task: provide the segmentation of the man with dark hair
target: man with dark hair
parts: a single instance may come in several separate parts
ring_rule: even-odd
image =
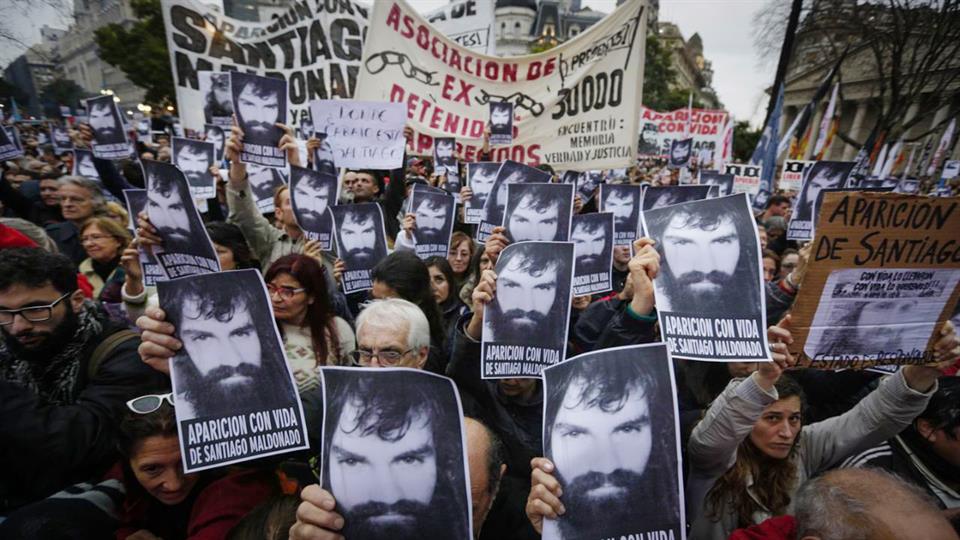
[[[293,177],[293,203],[296,209],[299,225],[304,229],[315,232],[325,229],[329,231],[329,226],[323,227],[325,215],[327,209],[335,195],[337,178],[300,168],[292,168],[291,173]]]
[[[338,224],[338,236],[342,250],[340,256],[345,262],[348,269],[373,268],[378,261],[376,255],[385,253],[386,249],[383,236],[377,234],[378,221],[374,214],[378,209],[373,206],[354,207],[344,213],[342,222]]]
[[[510,103],[495,102],[491,103],[490,116],[491,131],[494,133],[502,133],[510,126],[511,120],[512,107]]]
[[[69,258],[34,248],[6,249],[0,257],[0,362],[0,476],[0,514],[49,495],[73,483],[98,479],[117,459],[113,436],[115,423],[125,408],[126,401],[163,385],[165,378],[139,361],[136,349],[140,339],[114,322],[78,289],[76,269]]]
[[[90,109],[89,112],[89,121],[90,125],[95,131],[97,142],[101,144],[105,144],[122,143],[124,138],[123,129],[119,121],[120,119],[115,116],[115,108],[109,99],[92,99],[88,101]]]
[[[452,215],[448,215],[447,211],[450,205],[446,196],[433,196],[433,194],[429,194],[420,197],[415,211],[416,217],[416,229],[415,236],[417,245],[438,244],[448,244],[451,229],[448,222]]]
[[[280,108],[286,104],[276,90],[258,78],[252,78],[238,88],[233,89],[237,106],[236,114],[242,128],[250,143],[257,144],[267,144],[267,141],[278,141],[283,134],[283,130],[275,125],[280,117]]]
[[[205,127],[205,141],[214,143],[214,162],[218,162],[223,159],[225,142],[226,138],[223,128],[219,126],[211,124],[207,124]]]
[[[470,208],[483,208],[495,182],[498,174],[499,164],[495,163],[468,164],[468,169],[471,174],[469,181],[469,186],[472,192],[472,196],[474,200],[470,201]]]
[[[177,417],[179,421],[240,414],[246,411],[274,409],[291,405],[295,398],[282,352],[270,340],[275,337],[272,317],[255,317],[267,313],[256,308],[267,309],[261,290],[250,289],[245,282],[237,279],[221,279],[216,289],[211,289],[207,280],[189,279],[171,283],[169,296],[164,298],[170,323],[178,330],[184,349],[174,358],[173,375],[176,389]]]
[[[614,214],[616,231],[637,230],[639,223],[639,216],[640,200],[639,190],[630,185],[615,185],[609,184],[603,186],[603,199],[601,203],[602,210]]]
[[[210,86],[204,98],[204,113],[206,121],[212,123],[216,121],[215,118],[230,118],[233,114],[233,108],[230,90],[230,82],[229,73],[209,73]]]
[[[168,165],[146,163],[148,178],[148,198],[147,209],[151,222],[158,230],[164,241],[162,246],[167,253],[194,253],[198,248],[192,245],[195,233],[202,230],[202,224],[195,213],[191,214],[187,203],[191,198],[186,182],[179,181],[176,170]]]
[[[524,187],[515,205],[508,203],[508,210],[504,223],[512,241],[552,241],[565,240],[568,232],[569,214],[561,216],[560,200],[556,197],[556,193],[547,186],[528,185]]]
[[[692,152],[693,141],[692,137],[687,139],[672,141],[670,151],[670,167],[686,167],[690,161]]]
[[[842,162],[837,166],[830,162],[818,162],[813,165],[804,181],[797,203],[794,219],[804,221],[815,220],[814,209],[818,195],[824,189],[841,188],[849,171]]]
[[[761,223],[765,223],[770,217],[779,216],[786,218],[790,210],[791,205],[790,198],[783,195],[771,195],[767,200],[765,210],[760,220]]]
[[[338,176],[338,172],[335,163],[335,154],[326,134],[324,133],[318,133],[310,136],[318,141],[316,146],[313,150],[313,155],[311,156],[313,167],[316,171],[334,176]]]
[[[609,222],[608,220],[591,219],[575,220],[571,234],[571,240],[575,242],[575,269],[591,269],[590,273],[604,270],[609,258],[604,259],[603,254],[607,253],[607,239],[612,236],[613,232],[607,230]],[[577,275],[583,274],[578,270]]]
[[[271,168],[253,164],[247,164],[248,176],[248,181],[251,189],[257,202],[258,208],[266,208],[273,199],[278,188],[284,185],[284,183],[279,169]]]
[[[212,187],[213,183],[209,170],[214,160],[214,149],[201,141],[195,141],[188,139],[177,138],[175,141],[176,149],[173,159],[174,163],[183,173],[191,187]]]

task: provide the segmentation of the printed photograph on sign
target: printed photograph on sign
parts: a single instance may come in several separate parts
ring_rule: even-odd
[[[799,192],[801,190],[804,176],[808,170],[817,161],[793,160],[785,160],[783,164],[781,175],[778,181],[778,189],[785,191]]]
[[[809,240],[813,238],[812,232],[814,227],[815,209],[815,204],[821,190],[832,188],[842,188],[856,163],[849,162],[818,161],[809,168],[805,177],[788,225],[787,240]]]
[[[858,187],[858,188],[875,189],[880,189],[890,191],[895,190],[900,181],[900,178],[890,177],[883,178],[873,177],[863,178]]]
[[[613,254],[614,214],[609,212],[596,212],[598,213],[578,214],[573,216],[571,238],[574,243],[575,259],[573,285],[573,296],[582,296],[610,291],[613,287],[612,276]]]
[[[638,145],[638,156],[657,157],[661,155],[660,142],[658,138],[658,128],[656,123],[652,122],[643,122]]]
[[[144,286],[155,286],[158,281],[163,281],[167,279],[162,267],[153,252],[148,249],[138,249],[138,256],[142,273],[142,281]],[[136,235],[136,221],[138,214],[146,209],[148,199],[146,189],[124,189],[123,193],[129,218],[127,227],[133,235]]]
[[[227,130],[232,126],[234,112],[230,73],[223,72],[200,71],[197,73],[200,95],[201,93],[204,119],[204,123],[219,126]]]
[[[664,343],[611,348],[583,354],[543,371],[544,386],[543,433],[544,454],[555,466],[554,476],[560,485],[565,512],[555,519],[544,519],[542,539],[547,540],[593,540],[609,538],[683,539],[685,526],[682,481],[680,434],[672,363]]]
[[[643,211],[651,210],[682,203],[687,202],[706,199],[710,190],[710,186],[704,185],[685,185],[683,186],[650,186],[643,190],[643,194],[641,206]]]
[[[284,352],[265,285],[257,269],[247,269],[175,279],[158,283],[158,291],[160,304],[183,346],[170,361],[170,370],[179,435],[185,472],[192,472],[307,448],[307,432],[300,400]]]
[[[23,155],[22,149],[18,147],[13,138],[10,134],[6,127],[0,130],[0,160],[9,160]]]
[[[449,245],[455,222],[456,202],[453,196],[441,190],[435,190],[421,184],[415,184],[410,198],[409,212],[415,214],[416,227],[413,233],[416,253],[419,258],[424,259],[435,256],[446,257],[449,251]]]
[[[477,229],[476,237],[481,243],[486,241],[494,228],[502,225],[507,195],[506,185],[518,183],[549,183],[552,175],[544,171],[507,159],[498,170],[496,179],[485,201],[481,221]]]
[[[313,120],[309,112],[306,113],[301,119],[296,130],[298,139],[306,141],[315,133]]]
[[[490,142],[491,145],[510,145],[513,141],[513,104],[508,102],[491,102],[489,106],[490,110],[489,118]]]
[[[765,299],[760,247],[757,228],[745,193],[726,197],[695,201],[644,211],[641,216],[648,236],[654,240],[661,256],[660,271],[654,283],[657,310],[663,338],[675,358],[708,361],[754,361],[771,359],[767,345]]]
[[[916,194],[919,190],[919,186],[920,182],[919,179],[913,178],[903,178],[898,184],[896,189],[894,189],[894,192],[908,194]]]
[[[481,351],[483,379],[512,378],[538,378],[543,368],[563,361],[565,357],[574,263],[574,244],[570,242],[521,242],[509,244],[499,255],[495,268],[497,279],[494,299],[484,306]]]
[[[230,82],[233,106],[238,124],[243,133],[243,145],[240,154],[240,162],[275,168],[287,167],[286,153],[277,147],[284,132],[277,124],[287,124],[287,82],[283,79],[264,77],[237,72],[230,72]]]
[[[171,142],[172,161],[184,174],[188,182],[192,196],[199,199],[208,199],[216,196],[216,181],[209,171],[215,160],[215,146],[214,142],[209,142],[177,137],[172,137]]]
[[[495,184],[501,163],[496,162],[467,163],[467,172],[468,186],[472,193],[471,198],[464,203],[464,223],[471,224],[479,224],[483,216],[484,208],[489,194]]]
[[[220,271],[219,260],[196,207],[186,179],[182,172],[175,165],[149,160],[142,161],[147,184],[147,213],[151,223],[157,230],[159,235],[163,240],[162,246],[154,247],[154,252],[163,267],[165,274],[171,279],[179,277]]]
[[[214,147],[214,161],[219,164],[224,159],[225,141],[225,134],[230,128],[223,128],[217,125],[211,124],[204,124],[204,140],[213,143]]]
[[[335,155],[326,133],[320,132],[314,132],[313,136],[317,141],[313,149],[312,156],[312,166],[315,171],[334,176],[338,176],[338,170],[335,161]]]
[[[721,173],[717,171],[701,170],[699,173],[699,185],[715,186],[717,189],[715,195],[711,194],[711,197],[724,197],[733,194],[734,175]]]
[[[577,192],[584,204],[586,204],[593,199],[597,189],[604,181],[602,171],[591,170],[579,173],[576,180]]]
[[[337,251],[346,268],[341,280],[344,294],[372,288],[371,272],[378,262],[388,254],[381,206],[376,203],[361,203],[329,207],[333,215]]]
[[[642,195],[642,186],[631,184],[601,184],[600,189],[600,200],[599,211],[612,213],[614,217],[614,245],[621,246],[629,246],[636,239],[640,229],[640,214]]]
[[[534,241],[565,241],[569,240],[571,219],[573,208],[574,186],[570,185],[547,183],[535,183],[531,184],[507,184],[507,203],[503,225],[511,242]]]
[[[65,127],[51,123],[50,127],[52,144],[56,153],[60,153],[70,151],[74,149],[74,144],[70,137],[69,133]]]
[[[751,201],[752,207],[755,211],[759,212],[765,210],[771,194],[768,190],[762,189],[753,197],[751,197]]]
[[[333,243],[332,236],[333,224],[332,215],[328,210],[332,204],[336,204],[337,196],[337,177],[304,168],[291,165],[290,180],[291,203],[296,221],[308,239],[317,241],[323,251],[331,251]]]
[[[725,173],[734,175],[732,193],[746,193],[752,195],[756,194],[761,187],[762,166],[758,165],[732,163],[725,165]]]
[[[564,171],[560,176],[560,183],[567,184],[577,185],[578,180],[581,173],[578,171]]]
[[[285,170],[261,166],[252,164],[247,165],[248,182],[259,212],[264,213],[274,212],[275,208],[275,194],[280,187],[286,184],[285,174]]]
[[[337,166],[353,169],[393,169],[403,167],[404,148],[406,143],[403,131],[407,121],[407,106],[402,103],[393,103],[385,101],[360,101],[340,99],[310,101],[310,113],[317,130],[326,133],[333,150]]]
[[[94,142],[92,146],[93,153],[97,158],[115,160],[132,157],[132,149],[126,134],[121,115],[113,95],[105,95],[94,98],[86,99],[86,105],[89,111],[89,124],[94,132]]]
[[[693,142],[693,138],[685,138],[687,139],[673,140],[671,144],[670,153],[669,164],[671,168],[678,168],[687,167],[690,162],[692,152]]]
[[[452,137],[438,137],[433,139],[434,145],[434,174],[444,174],[451,170],[455,173],[457,168],[456,147],[456,139]]]
[[[321,371],[324,399],[323,438],[320,466],[321,485],[337,501],[335,510],[343,519],[343,528],[338,531],[346,538],[361,540],[445,539],[472,540],[472,519],[468,461],[462,408],[456,387],[450,379],[420,370],[405,368],[387,368],[367,369],[324,367]]]

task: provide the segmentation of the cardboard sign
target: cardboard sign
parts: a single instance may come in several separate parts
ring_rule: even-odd
[[[310,108],[313,120],[318,128],[323,129],[334,151],[334,161],[338,167],[354,168],[393,169],[403,167],[403,157],[405,140],[403,134],[406,118],[406,107],[401,104],[384,102],[343,100],[319,100],[310,103]]]

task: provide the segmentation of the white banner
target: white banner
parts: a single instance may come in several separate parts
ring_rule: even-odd
[[[288,89],[288,117],[290,125],[297,126],[308,111],[308,101],[338,96],[346,99],[353,95],[360,63],[363,36],[366,32],[366,9],[349,0],[298,0],[283,15],[268,22],[248,22],[227,17],[194,0],[162,0],[162,8],[180,119],[185,127],[199,131],[204,128],[204,111],[217,105],[215,91],[203,96],[199,89],[197,71],[227,72],[237,70],[286,80]]]
[[[441,32],[460,45],[473,51],[490,55],[495,55],[494,14],[494,2],[490,0],[458,0],[437,9],[425,15],[425,18]]]
[[[512,145],[492,148],[492,161],[514,160],[533,166],[546,163],[563,170],[607,169],[631,166],[635,160],[642,87],[647,8],[645,0],[627,0],[611,14],[572,40],[540,54],[507,58],[491,57],[465,49],[439,32],[403,0],[376,1],[370,20],[355,100],[400,102],[406,104],[408,123],[415,131],[410,153],[431,156],[433,137],[456,137],[459,160],[475,161],[489,117],[489,102],[511,102],[514,106],[514,136]]]
[[[638,150],[639,156],[660,157],[668,157],[672,141],[693,138],[691,158],[697,161],[700,169],[719,169],[723,157],[725,129],[728,117],[728,112],[721,110],[682,108],[667,112],[659,112],[642,106],[639,131],[640,135]]]

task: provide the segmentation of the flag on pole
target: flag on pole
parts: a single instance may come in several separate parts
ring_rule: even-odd
[[[956,118],[953,118],[944,131],[942,135],[939,143],[934,153],[929,166],[926,172],[927,176],[933,176],[938,168],[939,168],[948,148],[952,144],[954,132],[956,125]]]
[[[18,122],[23,120],[19,112],[16,101],[12,96],[11,99],[11,116],[13,121]]]
[[[839,83],[835,83],[833,89],[829,103],[821,121],[819,132],[813,152],[816,160],[822,160],[824,155],[829,148],[838,125],[839,121],[839,108],[837,103],[839,88]]]
[[[732,154],[733,144],[734,122],[732,118],[728,115],[725,123],[723,139],[723,147],[720,156],[720,160],[717,169],[723,171],[725,164],[733,161]]]
[[[884,179],[890,177],[893,170],[903,159],[902,153],[904,140],[902,135],[889,151],[884,162],[879,175],[879,178]]]
[[[794,135],[800,133],[804,140],[808,140],[810,136],[810,132],[809,125],[817,106],[826,94],[835,75],[843,59],[843,55],[837,63],[826,76],[808,104],[804,106],[791,125],[780,140],[777,153],[778,156],[789,147],[791,149],[790,154],[795,156],[795,151],[801,147],[800,141],[794,141]],[[807,143],[802,143],[804,149]]]
[[[908,173],[913,166],[915,153],[917,149],[918,145],[916,144],[912,144],[911,149],[907,163],[903,170],[901,177],[903,179],[907,178]]]
[[[685,138],[691,137],[692,125],[692,111],[693,97],[691,92],[688,97],[687,118],[685,128]]]
[[[756,147],[750,159],[750,165],[762,164],[760,184],[760,189],[773,193],[772,185],[776,167],[777,155],[777,143],[779,139],[779,125],[782,115],[784,87],[782,83],[778,88],[776,102]]]

